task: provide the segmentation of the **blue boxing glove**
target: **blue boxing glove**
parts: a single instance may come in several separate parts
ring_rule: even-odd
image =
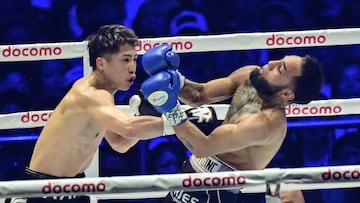
[[[180,87],[180,81],[179,77],[175,71],[171,70],[162,71],[152,76],[143,82],[141,86],[141,89],[144,96],[148,100],[150,104],[152,104],[157,111],[161,113],[167,112],[174,108],[178,103],[177,99],[179,95]]]
[[[179,67],[180,61],[179,55],[173,51],[171,46],[167,44],[163,44],[158,46],[157,46],[147,51],[142,57],[142,65],[146,73],[150,75],[150,76],[164,70],[171,69],[175,70]]]
[[[185,77],[177,70],[180,64],[180,58],[178,54],[173,51],[171,46],[167,44],[163,44],[158,46],[157,46],[147,51],[142,57],[142,65],[145,72],[151,76],[152,75],[157,73],[161,71],[170,70],[176,70],[176,72],[179,76],[180,80],[180,90],[184,85]]]
[[[141,86],[141,89],[144,96],[153,107],[159,112],[164,114],[166,118],[172,126],[178,125],[187,120],[187,116],[184,110],[182,110],[177,98],[178,98],[180,89],[180,78],[177,72],[173,70],[168,70],[166,71],[162,71],[152,76],[143,82]]]

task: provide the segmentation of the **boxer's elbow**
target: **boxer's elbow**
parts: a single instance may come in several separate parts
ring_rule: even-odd
[[[122,134],[121,134],[124,138],[131,139],[137,138],[138,134],[137,128],[133,125],[126,125],[123,130]]]
[[[207,157],[213,155],[214,155],[215,151],[212,149],[216,149],[216,145],[215,147],[213,143],[212,145],[210,138],[206,136],[199,136],[203,138],[204,139],[191,139],[190,137],[184,136],[179,136],[179,134],[177,134],[178,137],[182,142],[191,152],[194,156],[198,158]],[[189,135],[192,136],[197,137],[194,135]]]
[[[129,151],[130,147],[126,147],[119,145],[115,146],[111,148],[113,149],[117,152],[121,153],[125,153]]]
[[[138,140],[129,138],[131,135],[132,134],[127,134],[122,132],[122,133],[108,130],[105,135],[105,138],[113,150],[114,150],[120,153],[126,153],[130,148],[136,144]],[[130,129],[129,132],[131,131]],[[127,135],[124,135],[125,134]]]
[[[121,153],[125,153],[131,148],[126,142],[122,141],[121,140],[121,139],[116,140],[118,141],[112,140],[111,143],[108,139],[108,142],[111,148],[115,151]]]
[[[193,146],[191,151],[194,156],[198,158],[208,157],[209,156],[213,155],[211,151],[206,147],[202,147],[205,145],[201,145],[203,146],[194,147]]]
[[[111,143],[111,148],[116,151],[120,153],[125,153],[129,151],[137,142],[139,140],[133,139],[128,139],[121,137],[119,137],[118,141],[114,143]]]
[[[206,155],[202,153],[195,150],[193,150],[192,153],[196,158],[200,158],[207,157]]]

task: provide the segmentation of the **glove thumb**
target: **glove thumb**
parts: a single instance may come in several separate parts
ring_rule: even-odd
[[[140,114],[139,108],[140,108],[141,103],[141,99],[139,95],[133,95],[129,100],[129,105],[131,110],[133,111],[135,116],[139,116]]]

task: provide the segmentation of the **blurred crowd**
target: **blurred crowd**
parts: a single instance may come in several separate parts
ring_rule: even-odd
[[[221,0],[193,0],[189,1],[171,0],[6,0],[0,0],[1,9],[0,36],[0,45],[48,42],[65,42],[82,41],[104,24],[123,24],[133,29],[140,38],[153,37],[239,33],[304,30],[340,28],[360,28],[360,0]],[[237,51],[230,51],[181,54],[180,72],[189,79],[201,82],[227,75],[241,66],[251,64],[264,65],[268,60],[281,58],[285,55],[295,54],[302,55],[309,54],[318,58],[323,64],[325,71],[325,84],[319,99],[339,99],[360,98],[360,44],[339,46]],[[0,62],[0,113],[5,114],[33,110],[52,110],[75,80],[82,77],[82,59],[67,59],[30,62]],[[359,119],[357,115],[320,119],[326,120],[343,119],[352,122],[348,125],[334,125],[315,127],[289,128],[287,137],[283,146],[269,167],[305,167],[360,164],[360,146]],[[105,140],[100,147],[100,176],[178,173],[182,163],[191,153],[173,136],[141,142],[126,154],[119,154],[111,150]],[[29,135],[37,135],[39,129],[0,130],[0,180],[8,180],[17,179],[19,171],[29,162],[32,149],[36,138],[26,139]],[[340,203],[360,198],[360,191],[356,188],[309,191],[305,193],[309,203],[321,203],[325,202]],[[120,105],[127,105],[130,97],[137,92],[142,81],[147,77],[139,63],[137,80],[129,92],[117,92],[116,103]],[[288,120],[294,122],[311,122],[320,118],[298,118]],[[4,139],[14,135],[25,139]],[[125,202],[120,199],[113,202]]]

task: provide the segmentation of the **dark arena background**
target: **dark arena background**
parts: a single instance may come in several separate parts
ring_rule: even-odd
[[[288,130],[286,138],[280,150],[267,168],[291,168],[360,165],[360,21],[360,0],[192,0],[186,1],[172,0],[0,0],[0,52],[0,182],[4,181],[21,180],[21,174],[29,162],[34,145],[44,124],[74,81],[91,72],[86,59],[85,38],[97,30],[103,24],[123,24],[133,29],[141,40],[137,50],[140,56],[138,62],[137,79],[129,91],[116,93],[115,98],[119,108],[127,109],[129,98],[139,90],[141,84],[148,76],[142,69],[140,61],[142,53],[161,43],[169,43],[180,55],[181,62],[179,70],[188,79],[201,82],[228,75],[239,67],[251,64],[264,65],[267,61],[294,54],[302,56],[308,54],[316,57],[322,63],[325,73],[324,86],[316,101],[304,106],[292,105],[286,108],[288,119]],[[167,136],[139,142],[128,153],[121,154],[113,151],[105,140],[100,144],[94,162],[87,172],[88,177],[106,177],[180,173],[181,165],[191,154],[175,136]],[[303,190],[306,203],[342,203],[357,202],[360,198],[360,189],[356,187],[340,188]],[[120,199],[112,200],[96,200],[102,203],[126,202],[131,203],[160,203],[162,198]],[[227,101],[223,103],[217,103],[220,116],[226,112]],[[249,202],[260,202],[255,194],[248,197]],[[338,178],[337,174],[327,171],[326,178]],[[357,167],[352,173],[351,179],[359,179]],[[347,177],[345,173],[339,176]]]

